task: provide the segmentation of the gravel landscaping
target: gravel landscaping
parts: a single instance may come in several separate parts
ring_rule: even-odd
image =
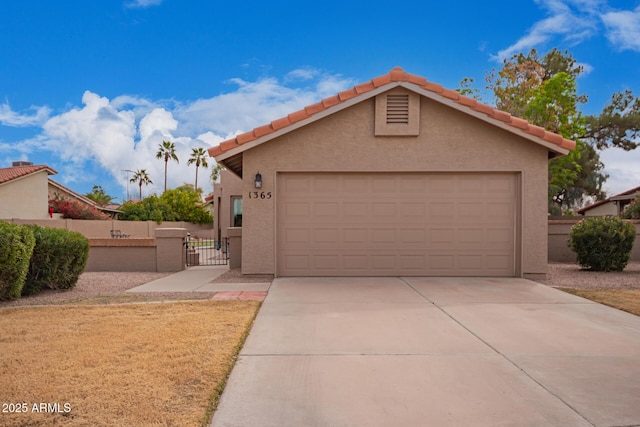
[[[66,291],[48,291],[29,297],[25,297],[10,301],[0,302],[0,307],[71,304],[97,304],[162,301],[188,299],[209,299],[216,293],[125,293],[126,290],[169,275],[171,273],[131,272],[86,272],[81,275],[76,287]],[[594,290],[640,290],[640,262],[633,262],[628,265],[623,272],[594,272],[583,270],[577,264],[557,263],[550,263],[548,267],[547,279],[539,282],[553,287]],[[218,283],[243,283],[272,282],[273,276],[268,275],[242,275],[239,270],[229,270],[211,282]]]
[[[565,288],[595,290],[633,290],[640,289],[640,262],[630,262],[622,272],[594,272],[581,269],[578,264],[556,263],[550,263],[548,267],[546,280],[540,282],[552,287]]]

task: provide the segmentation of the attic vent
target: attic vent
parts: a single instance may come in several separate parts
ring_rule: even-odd
[[[405,94],[398,95],[387,95],[387,115],[386,124],[409,124],[409,96]]]
[[[416,93],[410,92],[401,88],[399,88],[388,92],[377,95],[375,105],[375,136],[416,136],[419,134],[420,112],[420,96]]]

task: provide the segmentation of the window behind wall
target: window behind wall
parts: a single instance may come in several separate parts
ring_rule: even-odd
[[[231,222],[230,227],[242,227],[242,196],[231,196]]]

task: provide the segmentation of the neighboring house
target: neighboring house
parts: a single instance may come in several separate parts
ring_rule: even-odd
[[[14,162],[12,167],[0,168],[0,219],[44,219],[49,218],[48,203],[48,177],[57,173],[55,170],[45,165],[34,165],[28,162]]]
[[[547,181],[548,159],[568,154],[576,143],[420,77],[395,68],[386,74],[210,148],[209,154],[242,180],[243,215],[242,220],[242,272],[295,276],[475,276],[544,277],[547,269]]]
[[[214,183],[213,200],[213,211],[212,213],[214,220],[213,226],[215,231],[215,240],[228,237],[227,230],[230,227],[242,227],[242,181],[238,176],[231,172],[224,169],[220,171],[220,182]]]
[[[100,206],[92,200],[76,192],[49,178],[48,194],[50,198],[57,197],[78,202],[87,205],[100,211],[114,218],[123,211],[117,210],[117,205]]]
[[[120,212],[116,209],[107,207],[100,207],[95,202],[51,179],[49,175],[58,174],[55,170],[45,165],[34,165],[29,162],[14,162],[11,168],[0,168],[0,219],[43,219],[50,218],[49,209],[49,198],[57,197],[76,201],[97,209],[109,215],[113,216]]]
[[[592,204],[577,210],[577,213],[584,216],[620,216],[624,210],[626,206],[635,201],[636,193],[640,192],[640,187],[636,187],[601,201],[596,202]]]

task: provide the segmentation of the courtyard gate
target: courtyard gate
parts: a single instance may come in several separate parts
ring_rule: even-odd
[[[189,235],[185,240],[186,260],[187,266],[194,266],[227,265],[229,258],[229,247],[228,238],[223,238],[217,241],[216,240],[198,239],[191,239]]]

